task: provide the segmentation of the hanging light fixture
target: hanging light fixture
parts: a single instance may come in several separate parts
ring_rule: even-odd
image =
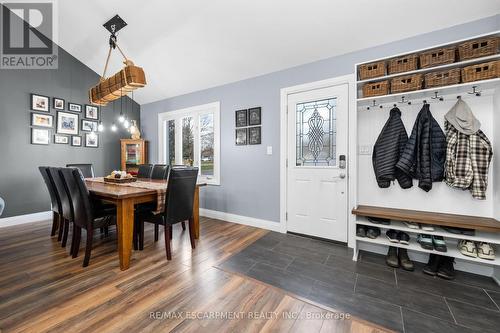
[[[98,132],[103,132],[104,130],[105,129],[103,124],[102,121],[99,121],[98,126]]]
[[[129,129],[130,125],[130,123],[127,117],[125,117],[125,119],[123,123],[123,125],[125,129]]]
[[[111,131],[116,132],[117,131],[117,127],[114,122],[113,122],[111,126]]]

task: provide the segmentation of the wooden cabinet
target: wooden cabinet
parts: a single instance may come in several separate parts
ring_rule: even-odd
[[[138,165],[148,163],[147,151],[148,145],[148,141],[141,139],[137,140],[129,139],[121,139],[121,170],[125,170],[130,173],[136,174],[138,170]]]

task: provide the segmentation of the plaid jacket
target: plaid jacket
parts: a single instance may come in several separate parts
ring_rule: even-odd
[[[486,199],[486,192],[488,181],[488,169],[493,155],[491,143],[481,130],[472,135],[466,135],[456,130],[450,123],[446,121],[445,127],[447,142],[447,146],[445,170],[445,182],[450,186],[463,189],[469,189],[474,198],[483,200]]]

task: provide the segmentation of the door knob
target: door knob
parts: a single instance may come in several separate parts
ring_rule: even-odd
[[[343,179],[346,177],[345,173],[340,173],[339,176],[342,180]]]

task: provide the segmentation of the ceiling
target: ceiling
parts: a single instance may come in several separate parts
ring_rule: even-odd
[[[106,56],[108,33],[101,25],[117,13],[129,24],[118,35],[119,44],[127,55],[137,64],[145,69],[149,85],[137,91],[136,100],[142,104],[236,81],[369,47],[436,30],[500,13],[500,0],[457,1],[453,0],[426,0],[412,1],[390,0],[292,0],[105,0],[58,0],[59,24],[59,45],[98,73],[102,72]],[[117,71],[120,67],[120,58],[117,52],[112,58],[109,73]]]

